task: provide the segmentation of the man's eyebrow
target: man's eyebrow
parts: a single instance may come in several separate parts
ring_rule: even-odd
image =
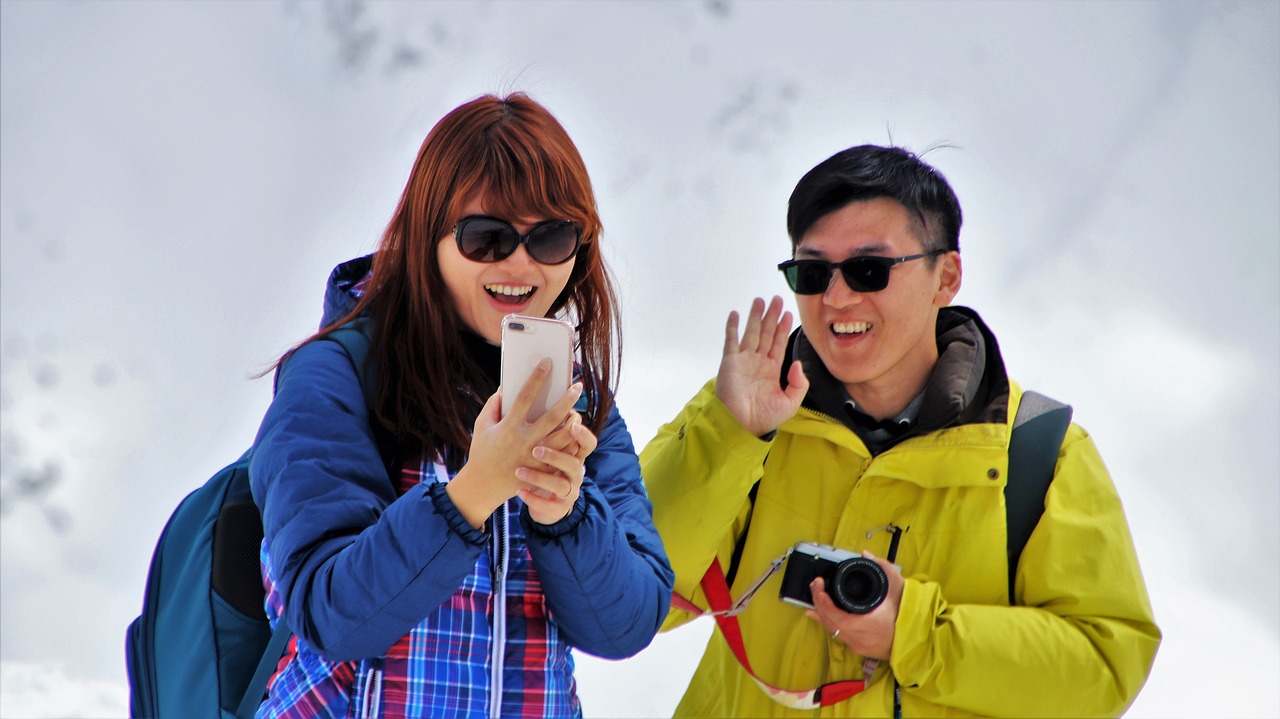
[[[889,253],[889,248],[887,244],[881,243],[877,243],[861,247],[854,251],[853,256],[882,256]]]
[[[888,245],[881,243],[876,243],[857,248],[850,256],[883,256],[887,254],[889,250]],[[825,253],[813,248],[807,247],[798,247],[795,251],[795,258],[805,258],[828,259]]]

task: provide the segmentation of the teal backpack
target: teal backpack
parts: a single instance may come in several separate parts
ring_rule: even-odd
[[[260,514],[251,497],[248,470],[252,447],[181,501],[165,526],[152,556],[141,613],[127,629],[126,650],[131,718],[140,719],[179,717],[183,719],[246,719],[253,716],[264,695],[266,685],[292,633],[282,619],[273,634],[264,611],[265,591],[261,579],[259,552],[264,533]],[[324,336],[342,345],[360,378],[367,399],[372,385],[364,366],[370,344],[364,319],[358,319]]]

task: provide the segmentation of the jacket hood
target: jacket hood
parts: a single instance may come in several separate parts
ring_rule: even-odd
[[[966,307],[952,306],[940,310],[936,325],[939,359],[926,386],[919,425],[921,431],[926,432],[957,424],[988,423],[1005,424],[1008,416],[1009,381],[996,338],[974,310]]]
[[[322,318],[320,324],[322,328],[340,320],[352,311],[359,299],[361,292],[358,285],[369,276],[372,270],[374,254],[350,260],[339,265],[332,270],[327,281],[324,297]]]

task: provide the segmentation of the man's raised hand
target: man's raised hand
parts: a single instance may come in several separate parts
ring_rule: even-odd
[[[782,311],[783,303],[780,297],[775,296],[766,308],[762,298],[753,300],[746,325],[739,340],[739,314],[731,311],[727,321],[724,349],[717,379],[716,394],[742,426],[757,437],[767,435],[796,413],[809,385],[798,361],[794,361],[787,374],[788,387],[783,389],[780,382],[780,372],[793,322],[791,313]]]

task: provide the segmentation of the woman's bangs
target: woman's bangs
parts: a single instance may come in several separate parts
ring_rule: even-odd
[[[515,148],[495,148],[496,152],[488,153],[486,165],[479,174],[483,179],[479,188],[485,199],[489,213],[507,219],[538,218],[570,220],[583,229],[583,242],[591,241],[599,233],[599,221],[594,209],[594,201],[588,181],[574,167],[543,152],[521,153]]]

